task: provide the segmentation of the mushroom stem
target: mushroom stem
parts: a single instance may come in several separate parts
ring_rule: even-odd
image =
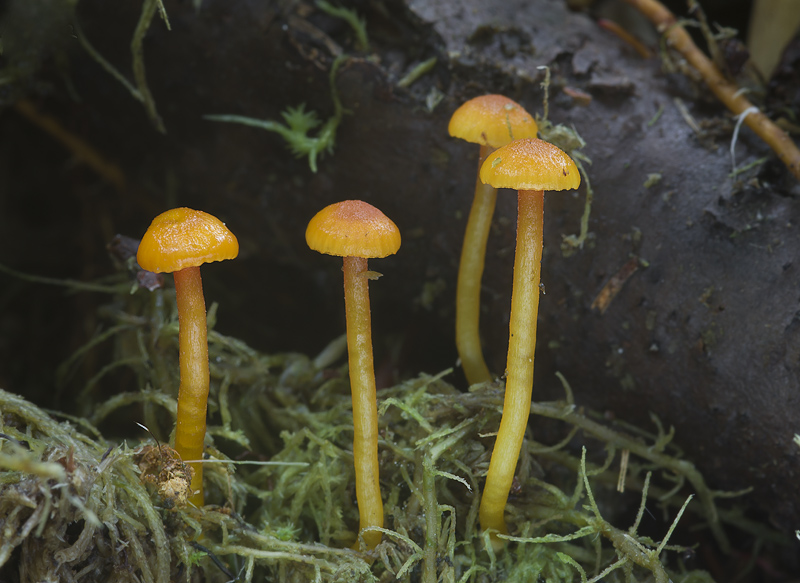
[[[491,529],[503,534],[507,533],[504,517],[504,510],[513,480],[530,411],[532,391],[543,237],[544,192],[520,190],[518,196],[517,244],[515,257],[507,364],[507,377],[502,418],[491,459],[479,511],[480,523],[484,530]],[[493,546],[502,547],[502,540],[492,537]]]
[[[207,401],[209,389],[209,373],[206,312],[201,276],[199,267],[188,267],[173,273],[175,285],[179,320],[179,343],[180,381],[175,438],[175,448],[178,453],[194,470],[191,483],[192,495],[189,501],[198,507],[204,504],[202,463],[195,461],[202,459],[206,422]]]
[[[343,264],[347,338],[354,427],[354,437],[353,448],[355,468],[356,493],[360,519],[359,531],[374,526],[383,527],[383,507],[379,483],[378,444],[378,425],[371,331],[371,320],[368,288],[367,259],[358,257],[344,257]],[[363,538],[369,549],[373,549],[380,541],[381,533],[377,531],[363,532]]]
[[[497,198],[497,190],[489,184],[483,184],[479,177],[476,180],[475,193],[465,232],[458,276],[456,298],[456,345],[465,375],[470,385],[478,383],[491,381],[492,378],[483,356],[479,332],[480,302],[481,283],[485,260],[486,247]],[[478,164],[480,168],[486,158],[495,148],[481,144]]]

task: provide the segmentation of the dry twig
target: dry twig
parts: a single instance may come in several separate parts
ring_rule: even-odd
[[[95,148],[86,141],[67,130],[56,118],[40,111],[28,100],[22,99],[15,103],[14,107],[17,112],[31,122],[49,134],[67,148],[75,157],[89,166],[98,174],[121,191],[125,189],[125,177],[119,166],[109,161]]]
[[[671,47],[680,53],[691,66],[695,68],[715,95],[737,116],[754,107],[752,103],[745,98],[736,84],[727,80],[708,57],[698,49],[682,25],[678,23],[674,15],[657,0],[628,0],[626,1],[647,17],[666,38]],[[753,111],[746,116],[745,123],[763,140],[767,143],[798,180],[800,180],[800,151],[785,132],[776,125],[761,111]]]
[[[628,32],[615,22],[607,19],[602,18],[597,21],[598,26],[612,33],[635,50],[642,58],[647,59],[652,57],[652,52],[639,40],[634,36]]]

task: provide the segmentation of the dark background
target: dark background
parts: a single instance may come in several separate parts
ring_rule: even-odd
[[[371,286],[376,365],[380,384],[455,365],[453,332],[455,274],[474,178],[477,148],[447,137],[447,123],[453,110],[468,97],[501,91],[535,113],[542,113],[541,64],[552,67],[550,120],[573,127],[585,138],[595,196],[589,244],[568,258],[560,252],[561,235],[578,233],[584,194],[548,194],[535,389],[536,399],[560,398],[557,370],[570,380],[579,403],[647,427],[651,411],[677,430],[676,440],[716,488],[755,488],[743,501],[776,527],[791,533],[800,523],[798,448],[791,439],[800,429],[800,283],[798,273],[799,185],[749,129],[742,129],[735,150],[739,167],[766,155],[768,161],[732,179],[729,148],[734,122],[704,88],[678,73],[664,73],[658,58],[645,60],[594,22],[595,12],[574,12],[553,0],[486,2],[439,0],[347,2],[366,18],[371,52],[355,52],[348,26],[305,3],[204,0],[199,11],[189,1],[165,1],[172,31],[156,16],[144,43],[147,80],[167,133],[158,133],[141,104],[81,49],[73,33],[75,18],[98,52],[131,79],[130,40],[142,7],[139,1],[81,0],[74,15],[62,1],[0,2],[5,50],[1,62],[16,78],[0,86],[0,263],[17,270],[51,277],[92,280],[114,271],[104,247],[116,233],[139,238],[155,214],[179,204],[202,209],[223,218],[241,242],[239,259],[203,268],[207,298],[220,303],[218,330],[242,338],[259,350],[316,353],[343,330],[340,263],[307,250],[304,225],[324,205],[347,198],[362,198],[383,210],[400,227],[404,242],[398,255],[370,264],[385,276]],[[109,300],[103,294],[75,293],[2,275],[0,281],[0,385],[46,406],[70,411],[74,394],[111,356],[93,351],[74,383],[59,392],[52,388],[55,367],[105,325],[96,308]],[[343,65],[335,82],[346,109],[333,154],[322,157],[316,174],[287,151],[278,135],[249,127],[205,121],[202,115],[228,113],[277,120],[282,109],[304,103],[324,120],[333,113],[327,75],[336,46],[354,57]],[[499,374],[504,368],[516,207],[512,192],[500,195],[484,278],[483,330],[489,366]],[[127,187],[117,190],[13,109],[13,104],[23,96],[123,170]],[[600,290],[633,257],[645,260],[602,314],[590,306]],[[710,20],[744,30],[750,8],[747,2],[704,3]],[[790,74],[767,91],[767,103],[796,107]],[[439,59],[432,71],[406,90],[395,84],[413,65],[432,57]],[[132,377],[110,375],[101,388],[110,394],[131,386]],[[682,118],[674,100],[681,99],[704,130],[698,136]],[[589,93],[592,102],[583,107],[562,91],[567,86]],[[434,90],[444,97],[431,112],[425,103]],[[643,186],[652,173],[662,174],[657,185]],[[672,2],[678,16],[687,13],[683,2]],[[466,390],[458,372],[450,380]]]

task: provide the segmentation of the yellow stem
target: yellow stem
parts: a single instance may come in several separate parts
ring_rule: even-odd
[[[519,191],[518,202],[517,244],[514,269],[506,386],[502,418],[491,459],[479,511],[481,527],[485,530],[491,529],[501,533],[507,533],[504,517],[504,510],[512,483],[530,411],[532,391],[542,249],[544,195],[542,191]],[[501,548],[503,543],[500,539],[492,538],[494,547]]]
[[[477,178],[474,197],[468,220],[463,243],[457,283],[456,302],[456,345],[465,375],[470,385],[493,380],[482,353],[479,330],[481,281],[484,267],[487,241],[496,204],[497,190],[488,184],[484,184]],[[494,149],[486,145],[480,145],[479,169],[484,160]]]
[[[360,518],[360,530],[372,526],[383,527],[383,506],[379,484],[377,404],[371,334],[371,321],[368,289],[367,258],[344,257],[344,282],[347,335],[354,429],[353,449],[355,469],[356,493]],[[373,549],[380,541],[382,533],[375,531],[363,532],[363,538],[369,549]]]
[[[206,311],[199,267],[189,267],[174,273],[179,320],[180,380],[175,438],[175,449],[184,461],[202,459],[204,438],[206,429],[206,416],[209,387],[209,374]],[[198,507],[204,504],[202,463],[188,463],[194,470],[191,486],[193,493],[190,501]]]

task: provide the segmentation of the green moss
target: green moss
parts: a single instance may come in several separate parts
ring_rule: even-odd
[[[131,48],[134,82],[132,83],[110,62],[95,49],[83,31],[77,18],[73,18],[72,25],[76,36],[80,44],[92,58],[112,76],[124,86],[134,98],[142,103],[156,129],[163,133],[167,132],[162,120],[158,113],[154,99],[147,83],[143,45],[145,36],[157,11],[160,15],[169,31],[170,26],[166,11],[161,0],[143,0],[141,14],[130,44]],[[74,7],[78,0],[68,3]]]
[[[661,173],[648,173],[645,181],[643,184],[643,188],[650,188],[656,185],[661,181],[663,177]]]
[[[351,28],[356,38],[356,48],[360,51],[369,51],[369,45],[368,36],[365,19],[361,18],[355,10],[333,5],[325,0],[316,0],[316,6],[331,16],[344,20]]]
[[[584,247],[585,243],[593,236],[589,231],[589,221],[594,193],[588,173],[583,163],[591,165],[591,159],[581,151],[587,144],[574,127],[570,128],[561,124],[554,125],[548,118],[549,112],[549,101],[550,71],[548,66],[538,67],[546,72],[541,86],[544,92],[543,107],[543,114],[536,116],[538,132],[542,139],[555,145],[572,157],[582,177],[586,193],[584,207],[580,223],[580,232],[576,235],[562,235],[562,253],[564,257],[569,257]]]
[[[317,158],[324,153],[332,153],[334,147],[336,132],[345,112],[338,95],[335,85],[335,80],[338,69],[347,57],[341,56],[336,58],[331,68],[329,79],[334,111],[332,115],[321,127],[315,136],[310,135],[311,130],[316,129],[321,123],[314,111],[305,111],[305,105],[301,104],[297,107],[288,107],[282,114],[285,124],[271,120],[261,120],[244,116],[234,115],[207,115],[203,117],[208,120],[241,124],[277,133],[286,141],[286,145],[297,158],[308,157],[309,165],[312,172],[317,172]]]
[[[144,421],[152,434],[166,440],[173,427],[177,381],[177,319],[172,289],[128,291],[122,283],[113,302],[103,310],[108,328],[63,367],[66,372],[100,344],[115,343],[116,360],[106,365],[128,367],[139,377],[139,390],[104,398],[92,387],[83,389],[84,415],[65,423],[12,393],[0,392],[0,561],[48,580],[69,580],[86,571],[106,581],[128,581],[132,570],[142,582],[190,581],[199,570],[205,580],[357,582],[368,581],[460,582],[539,581],[677,581],[679,566],[668,540],[684,511],[706,526],[722,549],[729,548],[725,523],[752,533],[759,539],[781,540],[771,532],[717,507],[718,493],[710,490],[699,472],[671,444],[672,435],[652,416],[655,433],[629,425],[612,426],[598,414],[576,409],[569,383],[560,375],[565,397],[557,402],[531,404],[533,425],[551,423],[549,444],[526,438],[506,517],[511,531],[505,551],[494,555],[476,520],[480,493],[503,403],[503,383],[486,383],[463,393],[445,381],[451,370],[432,377],[424,374],[379,392],[381,486],[385,500],[384,540],[372,554],[352,550],[358,521],[353,484],[352,423],[344,341],[337,339],[315,359],[296,353],[268,355],[213,330],[217,306],[209,309],[209,347],[212,381],[206,454],[206,508],[192,508],[165,494],[150,470],[144,480],[143,447],[157,452],[153,438],[142,432],[142,443],[130,446],[102,435],[97,429],[112,414]],[[659,543],[637,533],[645,505],[661,504],[672,525],[663,527]],[[625,530],[605,518],[636,502],[615,492],[620,483],[640,501],[637,519]],[[681,573],[681,580],[708,581],[706,573]],[[627,461],[622,479],[616,465],[623,456]]]

